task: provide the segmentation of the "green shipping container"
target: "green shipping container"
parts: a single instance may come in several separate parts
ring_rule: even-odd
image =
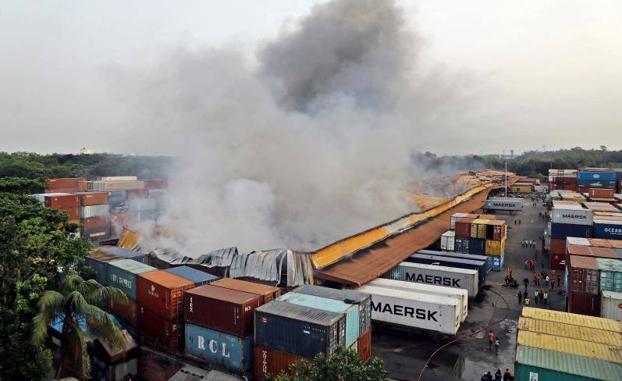
[[[515,381],[580,381],[593,380],[620,381],[622,376],[622,365],[600,360],[558,352],[519,345],[517,349],[515,367]]]
[[[108,286],[119,288],[121,290],[132,300],[136,300],[136,278],[137,274],[158,270],[151,266],[129,259],[120,259],[120,260],[109,261],[108,272]]]
[[[607,291],[622,292],[622,261],[606,258],[596,258],[598,266],[601,271],[600,276],[600,287],[601,291]]]

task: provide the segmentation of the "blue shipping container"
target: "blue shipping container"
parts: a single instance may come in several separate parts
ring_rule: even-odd
[[[586,188],[594,188],[611,189],[615,189],[616,187],[616,181],[606,180],[579,180],[577,184],[579,186],[577,187]]]
[[[484,269],[485,273],[488,273],[488,257],[484,255],[469,254],[452,252],[443,251],[427,250],[421,250],[416,253],[420,254],[435,255],[440,256],[457,258],[466,259],[470,260],[483,261],[485,267]]]
[[[470,238],[464,237],[457,237],[455,238],[454,249],[455,251],[461,253],[469,253],[469,246]]]
[[[577,180],[585,180],[590,181],[594,180],[607,181],[614,181],[618,178],[616,172],[612,171],[587,172],[581,171],[577,173]]]
[[[236,373],[241,374],[246,373],[252,369],[253,361],[253,335],[243,338],[202,327],[191,324],[185,324],[185,349],[188,354],[215,364],[219,364]]]
[[[289,292],[283,295],[276,300],[303,306],[309,307],[326,311],[344,314],[346,315],[345,325],[344,329],[345,333],[346,346],[349,347],[357,341],[359,336],[359,310],[356,305],[348,304],[337,300],[310,295]]]
[[[504,258],[505,254],[500,255],[502,256],[489,256],[488,259],[488,264],[492,271],[500,272],[502,270],[504,263]]]
[[[595,238],[611,239],[618,240],[622,240],[622,222],[612,221],[601,221],[595,220],[593,227],[593,234]]]
[[[180,266],[163,270],[172,274],[183,278],[193,282],[197,287],[207,284],[219,279],[219,277],[204,272],[193,268],[188,266]]]
[[[485,254],[485,239],[479,238],[470,238],[469,245],[469,252],[470,254],[483,255]]]
[[[487,265],[486,260],[471,260],[459,258],[454,258],[423,254],[415,254],[406,259],[407,262],[426,264],[437,264],[442,266],[478,270],[478,278],[480,287],[484,285],[487,273]]]
[[[551,239],[566,239],[567,237],[571,237],[588,238],[592,237],[592,226],[586,225],[561,224],[551,223]]]

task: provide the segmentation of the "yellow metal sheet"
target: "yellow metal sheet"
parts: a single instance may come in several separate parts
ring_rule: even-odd
[[[613,320],[589,316],[557,311],[543,309],[530,307],[524,307],[522,310],[521,316],[527,317],[535,319],[544,320],[585,327],[609,331],[616,332],[622,332],[622,323]]]
[[[598,329],[543,320],[521,317],[518,323],[518,329],[533,332],[593,342],[618,347],[622,347],[622,333],[617,333],[609,331],[605,331]]]
[[[622,348],[603,344],[557,336],[543,334],[523,330],[518,333],[517,343],[521,345],[576,355],[622,364]]]

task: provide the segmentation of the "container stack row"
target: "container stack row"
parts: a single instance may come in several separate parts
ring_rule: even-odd
[[[458,253],[465,253],[479,255],[485,255],[489,263],[489,267],[494,271],[500,271],[504,264],[507,235],[507,227],[505,221],[501,220],[485,219],[460,218],[455,221],[455,232],[454,251]]]
[[[615,193],[622,193],[622,171],[604,168],[584,168],[580,170],[569,170],[549,169],[549,191],[559,190],[574,191],[598,201],[613,201]]]

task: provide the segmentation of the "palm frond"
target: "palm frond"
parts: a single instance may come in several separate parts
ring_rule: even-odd
[[[81,282],[81,283],[77,284],[76,289],[78,291],[88,300],[88,296],[100,288],[104,287],[103,286],[95,280],[91,278],[91,280]]]
[[[88,309],[89,304],[84,297],[79,291],[71,291],[66,297],[66,302],[68,309],[74,313],[79,314],[83,314],[84,310]]]
[[[57,291],[49,290],[44,293],[38,300],[39,313],[33,318],[33,328],[31,342],[36,346],[40,346],[44,344],[48,336],[48,330],[49,326],[57,315],[62,312],[65,301],[65,297]]]
[[[84,312],[89,330],[94,337],[101,337],[105,339],[114,347],[125,344],[125,339],[120,330],[113,322],[103,310],[91,304]]]
[[[31,339],[32,344],[36,347],[39,347],[44,345],[48,336],[48,332],[49,322],[45,317],[45,316],[40,313],[33,318],[32,334]]]
[[[76,290],[83,282],[84,284],[84,279],[80,276],[77,274],[73,273],[69,273],[65,278],[63,282],[63,285],[67,292],[70,292]]]
[[[113,287],[102,287],[97,289],[90,294],[86,296],[87,301],[91,304],[93,304],[101,307],[109,305],[110,302],[121,304],[127,304],[128,300],[127,296],[124,292],[117,288]]]

